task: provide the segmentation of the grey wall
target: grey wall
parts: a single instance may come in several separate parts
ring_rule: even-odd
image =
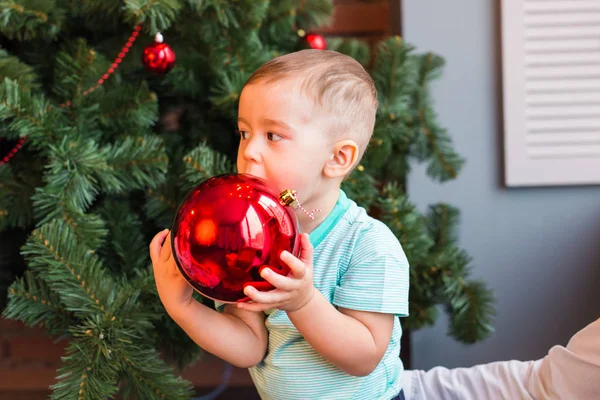
[[[499,0],[403,0],[403,37],[422,51],[434,51],[447,59],[445,73],[435,86],[434,94],[440,119],[454,138],[456,148],[468,161],[458,180],[441,185],[426,178],[424,166],[416,166],[410,176],[409,195],[423,211],[430,203],[442,201],[458,206],[462,210],[461,244],[474,258],[473,277],[484,279],[495,292],[497,303],[496,333],[484,342],[471,346],[462,345],[447,336],[447,318],[443,315],[434,327],[418,331],[413,336],[413,368],[427,369],[439,365],[451,367],[465,366],[506,359],[533,359],[543,356],[553,344],[565,344],[574,332],[600,316],[600,186],[508,189],[502,186],[501,81],[499,31]]]

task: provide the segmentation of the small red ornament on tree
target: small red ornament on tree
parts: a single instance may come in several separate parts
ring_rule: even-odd
[[[142,55],[142,62],[145,68],[149,71],[158,74],[163,74],[169,71],[174,66],[176,58],[175,53],[169,45],[163,42],[163,36],[158,32],[155,37],[155,42],[145,48]]]
[[[322,35],[318,34],[310,34],[306,35],[305,40],[308,46],[313,49],[322,50],[326,50],[327,48],[327,44],[325,39]]]
[[[289,267],[279,259],[281,252],[285,250],[298,256],[299,236],[296,216],[288,206],[296,205],[295,192],[287,190],[277,196],[261,179],[245,174],[227,174],[208,179],[191,190],[179,206],[171,232],[171,245],[175,261],[182,274],[197,291],[206,297],[223,302],[232,302],[249,300],[242,291],[248,284],[259,290],[273,290],[272,285],[259,276],[262,268],[267,267],[285,276],[289,273]]]

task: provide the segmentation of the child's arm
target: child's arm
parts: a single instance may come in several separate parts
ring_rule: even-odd
[[[259,363],[266,353],[268,336],[264,322],[264,313],[242,310],[227,304],[222,314],[196,301],[192,296],[193,290],[179,271],[172,256],[167,229],[156,235],[150,245],[150,252],[158,294],[167,312],[180,327],[203,349],[238,367],[246,368],[251,367]]]
[[[340,308],[339,310],[329,303],[321,293],[315,290],[315,294],[310,302],[300,309],[288,313],[288,317],[312,347],[327,360],[349,374],[359,376],[365,376],[371,373],[381,361],[389,345],[392,333],[394,319],[392,315],[352,310]]]
[[[263,359],[267,349],[267,333],[264,321],[264,313],[241,310],[229,304],[225,305],[224,312],[220,313],[194,300],[188,306],[172,313],[169,313],[174,320],[198,346],[224,360],[240,368],[249,368],[255,366]]]
[[[286,311],[291,321],[312,347],[331,363],[351,375],[364,376],[372,372],[382,359],[389,344],[392,333],[394,319],[392,314],[360,311],[341,308],[337,309],[313,286],[312,246],[307,234],[302,234],[301,239],[302,251],[299,259],[284,251],[281,258],[291,269],[291,274],[285,277],[267,269],[262,270],[263,277],[277,288],[269,292],[260,292],[248,286],[245,293],[256,303],[241,303],[237,306],[248,310],[259,311],[271,308],[278,308]]]

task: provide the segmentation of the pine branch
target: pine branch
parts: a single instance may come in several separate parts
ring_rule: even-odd
[[[96,142],[91,140],[82,140],[77,137],[69,137],[65,136],[58,145],[48,145],[50,158],[47,167],[47,171],[44,178],[47,184],[44,190],[58,197],[65,206],[77,212],[83,212],[88,208],[99,192],[99,183],[95,173],[102,169],[107,170],[106,154],[98,149]]]
[[[84,101],[79,101],[76,107],[72,106],[65,111],[65,114],[69,116],[70,120],[69,124],[82,140],[91,140],[97,143],[104,143],[109,135],[110,131],[107,129],[103,129],[100,125],[98,116],[99,112],[99,106],[96,102],[89,105]],[[87,95],[87,100],[91,100],[91,96]]]
[[[453,148],[451,139],[445,130],[435,132],[422,125],[422,138],[416,142],[427,146],[428,150],[431,154],[427,171],[428,176],[441,182],[449,180],[455,179],[458,174],[464,165],[465,161]]]
[[[0,132],[9,133],[11,138],[28,136],[28,141],[37,149],[45,152],[49,143],[57,143],[59,139],[73,132],[73,128],[67,124],[61,111],[50,105],[43,96],[32,95],[28,87],[21,88],[17,82],[5,77],[0,86],[0,120],[4,121],[8,129],[4,129]]]
[[[148,245],[142,233],[142,224],[137,214],[125,200],[109,199],[102,206],[101,211],[103,219],[107,222],[110,234],[106,242],[106,246],[99,253],[112,270],[116,272],[123,273],[127,276],[134,276],[137,270],[145,268],[149,263],[148,251],[147,250]]]
[[[198,146],[184,157],[185,171],[182,177],[182,191],[186,192],[208,178],[217,175],[232,172],[234,169],[229,160],[223,155],[210,148],[204,143]]]
[[[8,296],[8,304],[2,315],[5,318],[19,320],[31,327],[40,325],[46,328],[51,335],[67,336],[67,333],[70,326],[75,323],[75,317],[72,312],[66,311],[60,300],[59,296],[50,289],[44,282],[33,275],[30,271],[26,271],[23,278],[17,278],[9,288]]]
[[[22,228],[27,228],[32,224],[33,216],[33,212],[30,197],[33,192],[31,187],[24,182],[17,180],[8,164],[0,165],[0,231],[9,228],[17,227]]]
[[[40,215],[47,216],[49,211],[53,211],[52,216],[67,209],[77,214],[87,209],[99,192],[100,182],[107,191],[117,191],[136,187],[153,186],[159,184],[166,167],[166,159],[160,140],[152,136],[125,139],[100,151],[93,140],[82,140],[70,135],[63,137],[58,145],[46,143],[46,148],[50,150],[50,158],[45,179],[47,186],[33,198],[40,208]],[[12,86],[14,96],[6,96],[9,105],[19,103],[18,90],[13,83],[5,81],[5,87]],[[13,124],[18,122],[22,124],[27,118],[14,119]],[[31,135],[30,126],[25,126],[23,130],[27,131]]]
[[[143,136],[131,137],[127,136],[117,141],[105,149],[107,167],[96,171],[104,189],[111,193],[117,193],[127,190],[151,188],[157,188],[164,180],[167,169],[168,161],[163,142],[157,135],[144,135]]]
[[[444,302],[444,297],[440,294],[442,283],[442,278],[443,270],[435,260],[428,260],[426,255],[421,255],[421,260],[410,260],[411,266],[410,270],[409,317],[404,320],[403,327],[412,330],[417,330],[434,324],[438,316],[438,309],[437,305]]]
[[[182,1],[178,0],[126,0],[124,6],[126,21],[131,23],[132,25],[143,24],[144,28],[151,36],[158,32],[166,31],[176,19],[183,5]]]
[[[231,2],[215,0],[200,0],[202,1],[187,0],[186,3],[190,6],[192,10],[200,14],[205,18],[211,18],[218,22],[218,25],[226,27],[231,27],[240,28],[237,19],[233,10]]]
[[[95,1],[79,1],[71,5],[71,9],[70,11],[74,17],[82,17],[80,16],[91,17],[101,15],[109,15],[107,16],[118,14],[122,6],[122,0],[97,0]]]
[[[85,40],[80,38],[70,45],[63,51],[58,52],[56,56],[56,64],[53,91],[63,102],[77,105],[84,97],[83,92],[96,85],[98,78],[106,71],[110,64],[101,54],[97,53],[94,49],[90,48]],[[101,85],[97,90],[103,93],[104,89]],[[69,112],[75,111],[72,107]]]
[[[450,318],[449,334],[463,343],[472,343],[485,339],[493,330],[491,323],[495,314],[493,297],[491,291],[481,282],[467,280],[471,258],[465,251],[459,248],[446,244],[430,255],[425,262],[411,262],[411,285],[410,292],[411,304],[410,315],[406,321],[406,327],[410,329],[419,329],[424,326],[433,324],[437,316],[436,304],[443,304]]]
[[[410,295],[411,300],[409,303],[409,317],[402,319],[402,328],[406,331],[416,331],[425,328],[425,327],[434,325],[439,315],[437,305],[426,306],[427,301],[423,301],[424,297],[414,297]],[[415,282],[414,284],[411,279],[411,285],[418,284]]]
[[[1,131],[6,138],[17,138],[28,135],[32,129],[39,129],[38,120],[34,120],[31,117],[22,119],[34,123],[28,127],[16,117],[20,117],[26,105],[30,105],[33,101],[31,98],[29,88],[25,87],[21,88],[18,82],[8,77],[4,77],[2,83],[0,83],[0,120],[8,122],[7,126]]]
[[[53,386],[53,399],[71,399],[76,395],[78,399],[105,399],[116,395],[119,390],[127,398],[160,399],[188,399],[192,393],[191,386],[181,378],[174,375],[173,368],[165,364],[154,349],[133,343],[140,343],[141,337],[132,336],[132,332],[123,326],[118,329],[108,326],[98,319],[89,319],[72,330],[73,338],[67,350],[68,356],[63,359],[64,365],[59,371],[59,383]]]
[[[330,50],[336,51],[349,56],[358,61],[363,67],[367,67],[370,61],[370,52],[368,44],[364,41],[351,38],[351,39],[340,37],[335,37],[327,39],[327,48]]]
[[[140,132],[146,133],[158,120],[158,99],[155,93],[150,91],[145,81],[140,84],[135,85],[127,84],[122,84],[105,91],[99,100],[98,98],[99,110],[96,110],[94,117],[99,119],[100,125],[104,131],[117,133],[126,132]]]
[[[295,50],[298,46],[298,35],[296,31],[297,28],[302,28],[298,23],[297,19],[296,2],[291,3],[288,1],[279,1],[275,2],[271,2],[268,13],[259,30],[259,36],[264,47],[275,53],[271,57]],[[277,43],[277,47],[272,47],[270,43]]]
[[[157,313],[154,308],[143,303],[142,300],[147,298],[146,294],[143,290],[149,290],[143,279],[135,279],[132,283],[127,276],[122,276],[118,281],[118,291],[111,300],[113,308],[116,311],[114,316],[110,318],[111,329],[119,332],[122,341],[133,342],[141,342],[151,331],[154,323],[161,317],[162,313]],[[157,293],[152,288],[152,301],[156,303],[160,303]],[[147,279],[153,278],[153,274],[145,272]],[[135,274],[130,272],[130,276]],[[138,270],[134,273],[140,273]]]
[[[200,43],[195,45],[191,48],[207,47],[203,54],[208,55],[207,65],[213,74],[219,74],[225,69],[240,72],[246,76],[260,65],[250,60],[259,58],[265,61],[270,58],[264,56],[269,53],[264,47],[259,35],[260,29],[264,22],[270,5],[270,1],[228,1],[206,0],[198,2],[193,0],[187,2],[191,5],[188,20],[184,19],[194,30],[190,30],[183,27],[178,28],[182,36],[195,38]],[[214,78],[207,81],[212,85]],[[204,23],[207,21],[214,21],[214,23]]]
[[[412,55],[413,47],[404,42],[400,37],[393,37],[383,41],[378,45],[372,73],[378,92],[380,105],[378,111],[374,133],[365,156],[376,172],[376,177],[383,181],[396,181],[403,185],[410,168],[409,159],[410,147],[414,140],[414,131],[409,128],[412,118],[414,104],[413,100],[418,74],[418,66],[417,59]]]
[[[382,115],[377,119],[373,135],[370,141],[369,146],[363,158],[363,162],[367,167],[369,171],[375,175],[377,179],[384,182],[391,181],[395,181],[404,186],[406,177],[410,169],[408,153],[412,138],[409,131],[399,118],[391,112],[389,115]]]
[[[296,17],[296,25],[301,28],[308,30],[315,28],[315,27],[328,25],[332,21],[333,9],[333,4],[331,0],[319,0],[301,1],[299,5],[297,1],[286,0],[288,7],[295,11],[294,13]],[[297,6],[297,9],[292,7]]]
[[[437,251],[446,246],[455,246],[458,241],[458,235],[457,228],[459,224],[460,215],[460,211],[456,208],[447,204],[441,203],[429,206],[429,211],[426,217],[427,227],[431,236],[435,242],[435,247],[431,250]]]
[[[380,108],[379,112],[383,115],[393,114],[396,116],[406,115],[406,111],[411,102],[412,95],[418,75],[418,66],[411,54],[413,47],[403,41],[400,37],[396,36],[382,41],[377,48],[374,64],[371,74],[375,82],[379,98]]]
[[[156,298],[152,304],[156,304],[159,308],[156,313],[162,315],[161,319],[156,320],[152,334],[154,338],[155,348],[161,349],[163,356],[171,363],[175,363],[177,367],[181,370],[186,366],[194,363],[204,354],[203,350],[183,331],[164,310],[160,302]],[[196,299],[201,302],[205,299]]]
[[[24,1],[4,0],[0,2],[0,20],[3,22],[0,25],[0,32],[10,39],[16,39],[21,41],[30,40],[39,37],[54,39],[60,30],[65,18],[65,11],[57,5],[55,0],[30,0]]]
[[[28,88],[31,90],[35,90],[39,88],[39,84],[37,75],[32,67],[20,61],[19,58],[9,55],[7,51],[0,49],[0,79],[4,79],[6,77],[17,82],[20,88]]]
[[[207,8],[207,4],[206,0],[186,0],[185,2],[186,4],[190,9],[192,11],[195,13],[201,13]]]
[[[71,231],[72,231],[77,241],[83,245],[91,249],[96,249],[103,243],[107,235],[107,231],[104,220],[101,219],[99,215],[88,213],[82,214],[70,211],[71,210],[65,210],[60,217]],[[41,222],[38,226],[42,226]]]
[[[450,298],[447,307],[450,317],[449,335],[453,337],[457,340],[464,343],[473,343],[483,340],[489,336],[494,330],[492,323],[493,316],[495,315],[494,298],[491,291],[485,287],[484,283],[479,281],[465,282],[461,279],[454,281],[446,281],[447,287],[446,291]]]
[[[113,300],[118,287],[115,281],[109,276],[96,255],[84,245],[78,243],[72,231],[65,222],[58,220],[53,221],[33,231],[27,242],[22,249],[22,253],[26,259],[30,269],[46,282],[51,289],[60,296],[62,302],[68,310],[79,316],[100,315],[110,318],[120,311],[115,305]]]
[[[33,197],[36,213],[37,227],[40,227],[54,219],[58,219],[64,221],[68,228],[72,231],[78,242],[92,249],[96,249],[103,243],[108,232],[102,219],[97,215],[89,213],[82,213],[71,209],[63,202],[60,194],[56,194],[50,193],[48,189],[38,189],[37,192]]]
[[[417,131],[414,150],[413,154],[420,160],[429,160],[427,172],[429,176],[442,182],[455,178],[466,161],[453,149],[451,139],[445,130],[439,126],[435,112],[432,107],[429,91],[429,83],[439,75],[445,61],[439,56],[429,53],[423,56],[418,57],[419,63],[419,69],[418,88],[415,92],[415,97],[414,101],[417,113],[414,118],[414,126]]]
[[[148,218],[154,221],[155,224],[160,227],[170,227],[173,221],[174,216],[180,202],[179,189],[176,182],[172,181],[168,181],[164,185],[156,189],[146,189],[146,201],[144,211]]]
[[[216,20],[220,26],[228,29],[242,31],[245,33],[250,29],[256,28],[266,17],[269,5],[269,1],[237,1],[205,0],[199,1],[191,0],[186,0],[192,10],[202,15],[203,20]]]
[[[386,163],[393,161],[391,156],[394,148],[394,144],[391,138],[395,127],[390,124],[380,122],[382,119],[378,119],[372,136],[370,140],[368,148],[364,154],[363,161],[369,168],[380,175],[383,175],[379,172],[385,169]],[[402,174],[407,168],[403,168],[398,174]],[[406,161],[405,164],[409,164]]]
[[[233,70],[221,73],[217,82],[211,89],[210,101],[219,109],[231,116],[235,115],[236,111],[236,107],[244,85],[247,80],[250,76],[250,72],[245,72]]]
[[[120,356],[125,367],[122,372],[124,373],[125,383],[122,393],[125,398],[136,398],[152,400],[174,399],[189,399],[193,392],[193,388],[190,383],[175,375],[173,368],[165,364],[159,357],[155,350],[150,348],[140,346],[128,345],[122,348],[120,352]]]
[[[170,364],[175,362],[180,370],[197,360],[203,353],[202,349],[181,329],[166,312],[158,296],[152,269],[148,263],[149,268],[133,271],[137,275],[131,279],[130,286],[139,290],[135,297],[137,313],[142,312],[148,316],[147,320],[151,321],[152,326],[145,331],[138,334],[140,338],[135,343],[139,343],[142,337],[146,343],[151,344],[153,348],[160,349],[163,357]],[[196,300],[202,303],[206,303],[206,299],[195,294]],[[126,327],[136,326],[130,324]],[[123,293],[128,292],[124,289]]]
[[[295,0],[282,0],[275,2],[271,2],[267,11],[267,15],[263,23],[263,31],[261,35],[265,38],[264,43],[277,43],[279,48],[287,49],[288,40],[288,36],[297,40],[296,29],[303,29],[307,31],[319,26],[328,25],[331,21],[333,9],[333,3],[329,0],[319,0],[303,1],[299,2]]]
[[[92,336],[91,330],[86,332],[74,331],[74,337],[67,348],[67,356],[63,358],[63,366],[58,370],[57,383],[51,387],[53,391],[51,400],[104,400],[117,394],[118,372],[119,365],[115,363],[111,350],[103,343],[103,336]]]
[[[219,71],[230,74],[239,71],[243,76],[248,77],[263,64],[273,58],[275,54],[272,50],[264,46],[258,35],[258,31],[252,31],[251,35],[238,38],[233,44],[230,51],[225,52],[226,56],[225,63],[227,68]]]
[[[184,96],[201,101],[205,101],[202,97],[206,91],[203,73],[191,67],[193,65],[206,65],[208,61],[205,56],[189,49],[181,49],[173,49],[178,54],[184,53],[181,57],[177,55],[177,63],[171,71],[166,75],[161,83],[163,90],[168,92],[174,96]]]
[[[415,263],[422,259],[429,251],[434,244],[426,229],[424,221],[421,214],[402,192],[401,188],[395,182],[391,182],[384,187],[377,204],[380,214],[378,218],[387,225],[399,240],[408,259]]]

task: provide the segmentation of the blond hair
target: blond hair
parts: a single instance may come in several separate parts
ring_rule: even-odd
[[[313,100],[316,107],[334,116],[329,131],[335,139],[343,139],[346,135],[357,142],[359,149],[359,161],[367,147],[373,132],[378,104],[377,93],[373,80],[363,66],[351,57],[334,51],[307,49],[274,58],[263,65],[253,73],[247,81],[246,85],[262,82],[269,83],[289,78],[298,78],[301,91]]]

